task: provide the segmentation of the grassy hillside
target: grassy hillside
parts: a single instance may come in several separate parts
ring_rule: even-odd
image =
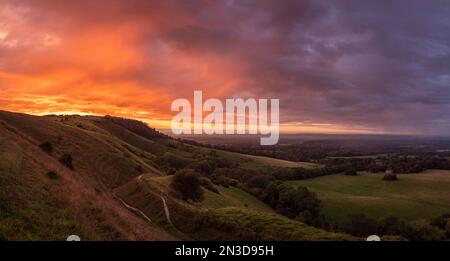
[[[377,174],[363,173],[359,176],[333,175],[304,180],[294,181],[288,181],[293,186],[304,186],[316,192],[323,205],[323,212],[331,221],[342,221],[349,215],[363,213],[370,217],[380,219],[392,215],[408,220],[413,220],[427,218],[433,218],[444,213],[450,213],[450,171],[436,170],[430,170],[423,173],[417,174],[398,174],[399,180],[394,182],[387,182],[382,180],[382,174]]]
[[[136,166],[141,166],[141,171],[152,172],[157,170],[145,162],[136,149],[131,147],[89,122],[84,118],[80,126],[80,118],[48,117],[38,117],[0,111],[0,237],[4,239],[37,240],[63,240],[70,234],[78,234],[85,240],[150,239],[169,239],[173,238],[159,228],[150,226],[143,220],[127,210],[110,195],[110,188],[120,185],[139,174]],[[70,155],[73,160],[73,170],[68,168],[58,161],[64,155]],[[39,146],[45,142],[52,144],[52,151],[43,151]]]
[[[250,155],[242,154],[234,152],[222,152],[222,156],[232,159],[241,163],[241,166],[245,168],[256,169],[263,169],[269,167],[267,166],[280,167],[295,168],[299,167],[309,169],[313,169],[322,167],[322,165],[314,163],[306,162],[296,162],[267,157],[263,156]]]
[[[323,166],[322,165],[314,163],[306,162],[296,162],[267,157],[263,156],[248,155],[244,155],[247,157],[258,163],[260,163],[266,165],[274,166],[279,167],[287,167],[292,168],[299,167],[309,169],[319,168]]]
[[[243,172],[265,170],[269,165],[288,164],[283,161],[255,158],[250,156],[191,145],[172,139],[137,121],[109,117],[79,116],[50,116],[40,117],[0,111],[0,239],[39,240],[63,240],[70,234],[77,234],[84,240],[128,240],[215,239],[266,239],[293,240],[350,239],[345,235],[335,234],[316,229],[274,213],[271,208],[246,192],[234,187],[217,187],[219,194],[205,190],[205,199],[198,203],[188,203],[173,198],[168,188],[170,177],[166,176],[169,172],[200,162],[207,164],[212,161],[225,164],[224,168],[242,167]],[[168,209],[171,217],[167,217]]]
[[[331,233],[308,226],[275,213],[266,205],[247,193],[235,188],[226,188],[218,186],[219,194],[206,190],[203,201],[199,202],[187,202],[176,199],[171,195],[169,186],[171,177],[152,177],[145,176],[127,184],[117,190],[117,195],[129,204],[141,210],[155,223],[169,231],[176,236],[186,239],[219,240],[348,240],[355,239],[347,235]],[[165,212],[162,198],[164,198],[169,212],[169,219]]]

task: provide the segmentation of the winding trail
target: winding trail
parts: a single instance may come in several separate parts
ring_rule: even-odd
[[[117,196],[116,196],[114,192],[112,194],[114,198],[118,199],[126,208],[136,212],[140,214],[142,216],[149,222],[153,224],[153,222],[144,212],[139,209],[132,206],[128,204],[123,200]]]
[[[164,205],[164,209],[167,220],[170,224],[171,226],[175,228],[175,227],[172,222],[170,218],[170,214],[168,206],[164,198],[165,197],[160,196],[161,199]]]
[[[156,196],[157,196],[162,200],[164,208],[164,212],[167,220],[170,225],[175,228],[175,227],[172,222],[170,218],[170,212],[168,206],[164,197],[155,193],[151,191],[148,191],[151,193]],[[143,177],[146,174],[142,174],[137,178],[138,182],[141,182]]]

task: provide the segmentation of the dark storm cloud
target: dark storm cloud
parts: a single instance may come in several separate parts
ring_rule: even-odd
[[[405,0],[387,1],[277,1],[257,0],[189,1],[43,1],[6,1],[12,4],[20,3],[30,9],[27,20],[38,28],[44,28],[63,36],[80,34],[84,31],[97,28],[100,33],[112,28],[125,28],[136,32],[129,43],[143,60],[138,66],[130,66],[120,71],[91,73],[92,79],[130,79],[150,89],[163,88],[167,93],[188,94],[199,87],[212,95],[219,93],[224,97],[241,95],[280,98],[283,122],[305,122],[333,124],[376,131],[445,134],[449,133],[450,110],[450,5],[448,1],[409,1]],[[182,69],[176,69],[167,59],[177,54],[175,61],[183,60]],[[8,56],[4,48],[0,47],[0,55]]]

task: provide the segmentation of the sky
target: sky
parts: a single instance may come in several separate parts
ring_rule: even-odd
[[[52,113],[110,115],[140,119],[157,128],[167,128],[174,114],[169,108],[175,98],[193,98],[193,90],[202,90],[205,98],[280,98],[281,130],[285,132],[433,134],[450,134],[450,3],[446,1],[418,1],[412,0],[378,1],[348,0],[330,1],[272,1],[260,0],[174,1],[100,0],[96,1],[30,0],[0,0],[0,109],[40,115]]]

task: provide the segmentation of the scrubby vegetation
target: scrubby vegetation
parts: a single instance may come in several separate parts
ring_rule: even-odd
[[[56,172],[52,171],[50,171],[46,173],[46,176],[50,179],[55,180],[59,178],[59,176]]]
[[[397,181],[398,179],[397,175],[393,173],[387,173],[383,176],[383,180],[388,181]]]
[[[369,218],[363,214],[351,216],[337,229],[343,232],[348,233],[355,236],[364,237],[375,234],[382,236],[398,236],[398,238],[402,238],[413,241],[425,241],[448,240],[450,239],[445,227],[440,226],[433,221],[425,220],[406,222],[401,220],[394,216],[390,216],[380,221]],[[443,216],[436,218],[448,223],[448,214],[444,214]]]
[[[171,183],[171,187],[176,195],[180,197],[184,200],[189,200],[198,201],[203,198],[203,193],[201,189],[201,182],[200,175],[194,171],[189,169],[181,170],[175,173],[174,177]]]
[[[40,144],[39,147],[45,152],[49,154],[51,154],[53,151],[53,147],[52,143],[48,142],[44,142]]]
[[[62,155],[59,159],[59,162],[68,168],[72,170],[74,170],[73,161],[73,160],[72,156],[68,154],[66,154]]]
[[[263,199],[279,213],[291,218],[319,227],[324,227],[323,218],[320,214],[320,203],[316,195],[304,187],[300,187],[294,188],[279,181],[270,183],[263,191]]]

